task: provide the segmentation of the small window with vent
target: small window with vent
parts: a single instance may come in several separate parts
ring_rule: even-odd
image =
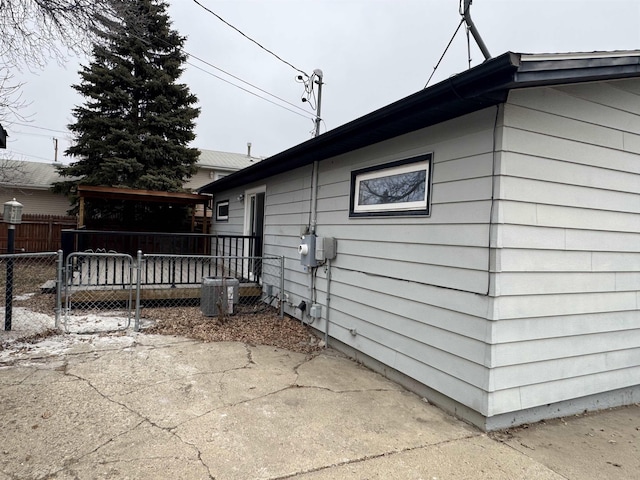
[[[228,221],[229,217],[229,200],[220,201],[216,202],[216,218],[215,216],[216,221]]]

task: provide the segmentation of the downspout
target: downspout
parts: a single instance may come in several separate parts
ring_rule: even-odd
[[[325,344],[324,348],[328,348],[329,329],[330,311],[331,311],[330,304],[331,298],[330,294],[331,280],[331,260],[327,260],[327,267],[326,280],[327,284],[326,291],[326,310],[324,340]]]
[[[485,58],[485,60],[491,59],[491,55],[489,52],[476,27],[471,18],[470,13],[470,7],[472,3],[472,0],[464,0],[464,9],[462,14],[467,25],[477,44]]]

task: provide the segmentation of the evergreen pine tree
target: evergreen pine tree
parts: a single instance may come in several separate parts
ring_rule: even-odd
[[[77,121],[68,127],[74,134],[74,144],[64,153],[78,159],[69,165],[59,167],[59,174],[72,179],[54,184],[54,191],[68,195],[72,203],[71,213],[77,212],[77,199],[73,193],[77,185],[98,185],[173,192],[182,191],[184,182],[195,172],[199,151],[187,146],[195,137],[193,130],[200,109],[192,106],[198,101],[185,84],[177,83],[187,57],[182,49],[185,39],[172,29],[170,20],[166,12],[167,4],[162,0],[126,0],[122,24],[114,25],[103,41],[94,45],[91,64],[80,69],[81,83],[72,87],[86,98],[84,105],[73,108],[73,115]],[[109,210],[112,217],[114,205],[108,206],[93,201],[93,214],[100,216],[100,210]],[[149,205],[144,207],[148,215]]]

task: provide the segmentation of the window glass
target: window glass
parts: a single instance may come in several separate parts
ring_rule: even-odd
[[[424,156],[360,170],[352,172],[350,216],[390,215],[407,214],[411,215],[420,214],[424,215],[430,213],[428,208],[431,165],[431,154]]]
[[[216,203],[216,220],[219,221],[224,221],[228,220],[229,216],[229,202],[230,201],[226,200],[224,201],[220,201]]]

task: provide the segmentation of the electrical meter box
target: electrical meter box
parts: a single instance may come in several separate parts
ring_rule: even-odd
[[[316,261],[323,262],[327,260],[333,260],[336,256],[336,251],[337,243],[335,237],[317,237],[316,240],[315,257]]]
[[[311,234],[301,236],[301,242],[298,248],[298,252],[300,256],[301,265],[309,267],[314,267],[318,265],[315,255],[316,247],[316,235]]]

